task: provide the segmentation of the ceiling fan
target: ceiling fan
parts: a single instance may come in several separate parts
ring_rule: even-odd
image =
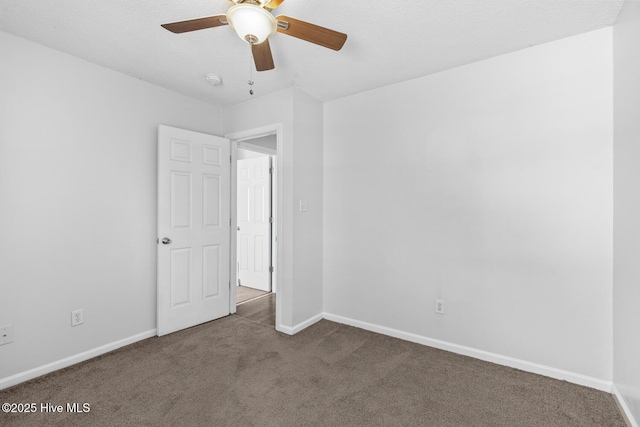
[[[285,0],[227,0],[235,4],[228,9],[227,14],[165,24],[161,26],[174,33],[182,33],[215,27],[229,25],[235,30],[239,37],[250,45],[257,72],[274,69],[274,63],[268,39],[275,31],[291,36],[337,51],[341,49],[347,38],[346,34],[282,15],[274,17],[270,11],[279,6]]]

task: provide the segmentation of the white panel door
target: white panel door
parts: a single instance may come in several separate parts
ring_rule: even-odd
[[[271,291],[271,277],[270,273],[271,257],[270,251],[271,247],[271,195],[270,156],[239,160],[237,161],[237,191],[238,233],[237,237],[239,281],[241,285],[265,291]]]
[[[230,207],[230,141],[223,138],[160,125],[158,132],[158,248],[157,334],[162,335],[228,315],[230,311],[229,302]]]

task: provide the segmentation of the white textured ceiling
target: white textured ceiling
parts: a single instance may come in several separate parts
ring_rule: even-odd
[[[253,71],[255,96],[294,86],[324,101],[429,74],[479,60],[612,25],[622,6],[623,0],[287,0],[273,13],[287,15],[349,34],[344,48],[339,53],[276,32],[270,39],[276,69],[259,73]],[[0,30],[19,36],[189,96],[223,106],[250,99],[247,82],[251,63],[249,47],[227,26],[174,35],[159,24],[225,13],[232,3],[222,0],[0,0]],[[223,84],[216,87],[209,85],[204,78],[210,72],[221,76]]]

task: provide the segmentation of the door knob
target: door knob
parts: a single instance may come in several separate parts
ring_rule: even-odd
[[[162,240],[162,243],[165,245],[170,244],[172,242],[170,238],[166,237],[165,236]]]

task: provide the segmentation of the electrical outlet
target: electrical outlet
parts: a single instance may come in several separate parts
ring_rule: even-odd
[[[83,323],[83,312],[82,308],[77,310],[71,312],[71,326],[75,326],[79,325]]]
[[[442,299],[436,299],[435,302],[435,312],[438,314],[443,314],[445,313],[445,309],[444,300]]]
[[[7,325],[5,326],[0,326],[0,345],[8,344],[9,343],[13,342],[13,325]]]

